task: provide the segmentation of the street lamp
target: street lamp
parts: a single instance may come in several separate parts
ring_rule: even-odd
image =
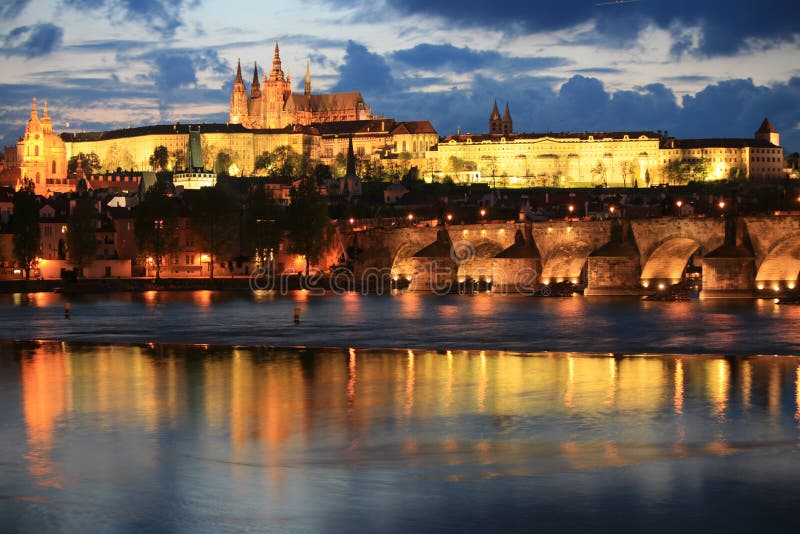
[[[453,215],[449,213],[446,216],[447,223],[452,222],[453,216]]]
[[[612,217],[613,217],[614,214],[616,209],[613,205],[609,207],[609,211]]]
[[[486,210],[485,208],[481,208],[479,213],[480,213],[481,218],[485,218],[486,214]]]
[[[409,213],[407,217],[409,221],[409,223],[412,223],[414,219],[414,217],[413,213]]]
[[[568,208],[569,214],[569,218],[571,218],[573,214],[574,210],[575,209],[573,205],[569,205]]]
[[[349,222],[351,226],[354,224],[355,220],[352,216],[350,219],[349,217]]]
[[[724,210],[726,206],[726,205],[725,201],[721,200],[718,205],[721,210]]]

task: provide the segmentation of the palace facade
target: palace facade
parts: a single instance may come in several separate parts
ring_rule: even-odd
[[[751,139],[728,138],[716,139],[674,139],[666,132],[640,131],[620,132],[514,133],[508,105],[502,118],[495,103],[489,118],[489,134],[459,134],[447,137],[426,153],[425,179],[434,180],[448,176],[457,182],[490,182],[499,186],[518,187],[541,186],[583,187],[600,185],[619,186],[645,186],[667,182],[666,167],[672,162],[701,162],[706,170],[705,181],[737,177],[756,179],[781,178],[785,175],[783,149],[780,145],[780,137],[767,118]]]

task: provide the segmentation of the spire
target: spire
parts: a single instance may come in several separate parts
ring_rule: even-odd
[[[250,95],[251,99],[257,98],[261,96],[259,77],[257,63],[255,63],[254,66],[253,78],[251,86]]]
[[[307,65],[304,92],[305,96],[310,97],[311,95],[311,89],[310,66],[310,61],[307,61]]]
[[[31,119],[35,119],[34,118],[38,119],[38,117],[37,104],[36,106],[37,101],[36,96],[32,98]]]
[[[276,40],[274,51],[273,64],[271,73],[270,78],[271,81],[284,81],[284,74],[282,70],[278,41]]]
[[[506,102],[505,111],[503,117],[503,121],[510,121],[511,119],[508,102]]]
[[[235,80],[235,83],[243,83],[243,79],[242,77],[240,60],[237,60],[237,72]]]
[[[495,99],[493,109],[490,118],[490,120],[501,120],[501,118],[496,100]]]
[[[501,128],[503,134],[511,134],[513,131],[513,123],[510,112],[508,102],[506,102],[505,110],[502,121]]]
[[[352,134],[349,139],[348,148],[347,161],[346,176],[355,176],[356,174],[355,167],[356,169],[356,163],[354,151],[353,146],[353,139]]]
[[[46,99],[43,103],[43,110],[42,121],[44,132],[47,133],[52,132],[52,125],[51,120],[48,113],[47,102]]]

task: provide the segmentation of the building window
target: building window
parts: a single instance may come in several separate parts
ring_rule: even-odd
[[[52,170],[51,172],[54,176],[56,173],[56,160],[52,161]]]

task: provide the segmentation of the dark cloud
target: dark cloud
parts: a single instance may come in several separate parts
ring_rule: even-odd
[[[0,20],[10,20],[17,17],[27,6],[30,2],[30,0],[4,0],[0,5]]]
[[[155,31],[165,37],[171,36],[177,28],[184,25],[183,17],[185,9],[199,6],[199,0],[61,0],[65,6],[83,12],[100,10],[113,22],[117,22],[132,19],[145,23],[147,28]]]
[[[673,53],[693,52],[709,56],[733,54],[744,46],[748,38],[763,38],[774,44],[794,39],[800,32],[797,22],[800,17],[800,3],[795,0],[765,0],[761,1],[697,0],[643,1],[613,5],[599,6],[588,0],[563,0],[556,5],[547,0],[510,0],[500,4],[483,0],[461,0],[456,4],[448,0],[395,0],[385,3],[385,7],[403,15],[417,15],[437,17],[452,26],[489,28],[511,34],[545,32],[563,32],[583,23],[595,23],[595,28],[587,35],[574,36],[610,46],[625,46],[649,24],[655,24],[679,37]],[[701,26],[702,34],[696,50],[681,31],[688,26]],[[357,7],[364,3],[360,0],[326,0],[336,6]],[[373,8],[367,12],[380,11]]]
[[[332,91],[361,91],[367,93],[374,93],[390,89],[395,83],[389,67],[383,57],[369,51],[365,46],[350,40],[347,45],[344,62],[339,68],[340,79]]]
[[[484,68],[491,68],[499,72],[518,73],[516,72],[544,69],[565,65],[570,62],[564,58],[552,57],[509,57],[494,51],[480,51],[467,48],[459,48],[448,44],[442,45],[420,44],[413,48],[397,51],[392,54],[392,59],[413,67],[425,70],[447,70],[462,73]]]
[[[2,37],[3,45],[0,54],[7,56],[16,55],[31,58],[47,55],[60,46],[62,41],[63,31],[60,27],[50,23],[43,23],[27,26],[20,26],[13,29],[7,34]]]

